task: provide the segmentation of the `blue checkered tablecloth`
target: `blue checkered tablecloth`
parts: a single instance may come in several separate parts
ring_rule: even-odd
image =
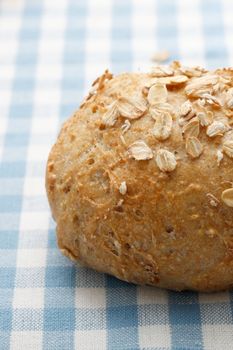
[[[113,73],[149,68],[151,56],[158,51],[168,50],[171,59],[179,59],[186,64],[200,64],[209,68],[231,65],[233,61],[233,0],[16,0],[0,0],[0,350],[71,350],[137,350],[172,350],[187,349],[224,350],[233,349],[233,293],[227,292],[215,294],[178,293],[147,287],[137,287],[108,276],[78,267],[61,255],[56,245],[55,226],[50,213],[44,189],[45,164],[48,153],[62,123],[76,108],[93,80],[108,67]]]

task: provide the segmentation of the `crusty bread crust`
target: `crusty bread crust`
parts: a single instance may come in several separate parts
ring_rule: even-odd
[[[154,68],[150,73],[126,73],[114,77],[108,72],[94,82],[91,92],[82,105],[63,126],[58,138],[49,155],[46,174],[46,185],[49,202],[57,227],[58,244],[63,253],[72,259],[99,271],[108,273],[124,280],[140,284],[147,284],[177,290],[189,289],[201,291],[216,291],[233,287],[233,129],[233,69],[221,69],[211,72],[198,68],[186,68],[175,62],[169,67]]]

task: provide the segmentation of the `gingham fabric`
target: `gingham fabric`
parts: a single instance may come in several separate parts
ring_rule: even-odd
[[[157,51],[168,50],[171,59],[179,59],[186,64],[200,64],[209,68],[231,65],[233,61],[233,2],[229,0],[28,0],[0,0],[0,232],[0,349],[23,350],[67,350],[71,349],[86,350],[155,350],[186,349],[224,350],[233,349],[233,293],[227,292],[214,294],[178,293],[147,287],[138,287],[120,281],[112,277],[78,267],[61,255],[56,245],[55,226],[50,213],[44,189],[45,162],[50,148],[62,123],[76,108],[93,80],[108,67],[113,73],[149,68],[151,56]]]

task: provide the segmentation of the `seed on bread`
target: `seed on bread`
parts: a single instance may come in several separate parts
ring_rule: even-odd
[[[127,118],[122,126],[121,127],[123,135],[124,134],[130,129],[131,125],[130,121],[129,121]]]
[[[189,115],[189,114],[192,110],[192,105],[190,101],[188,100],[186,101],[179,107],[178,112],[178,117],[185,117]]]
[[[131,98],[120,97],[118,100],[118,110],[121,116],[130,119],[136,119],[140,117],[145,113],[147,109],[146,100],[143,98],[138,98],[138,97],[133,99]]]
[[[195,136],[190,136],[192,137],[188,137],[186,141],[186,152],[193,158],[198,158],[201,154],[203,151],[203,147],[201,143]]]
[[[126,181],[123,181],[120,185],[119,190],[120,194],[125,195],[127,191],[127,188]]]
[[[111,104],[108,108],[106,112],[103,116],[102,121],[104,125],[109,126],[113,126],[116,122],[119,115],[118,104],[117,106],[117,101],[115,101],[111,103]]]
[[[185,90],[186,94],[191,97],[199,97],[203,95],[203,93],[207,93],[211,94],[213,90],[214,85],[218,83],[219,78],[218,75],[214,74],[210,75],[205,75],[192,81],[187,84]]]
[[[211,193],[207,193],[207,195],[206,195],[209,201],[209,202],[212,207],[217,207],[219,203],[219,200]]]
[[[150,87],[147,98],[150,105],[154,105],[159,103],[163,103],[167,102],[168,93],[167,90],[166,85],[159,82],[157,83],[156,83]]]
[[[157,117],[153,130],[153,134],[157,139],[161,141],[165,140],[171,135],[172,127],[172,118],[170,114],[166,112],[160,113]]]
[[[227,128],[225,124],[223,122],[219,121],[214,121],[213,123],[208,126],[206,133],[209,137],[213,137],[217,136],[222,135],[226,132]]]
[[[197,119],[196,117],[192,119],[183,127],[182,133],[184,134],[185,138],[193,136],[196,137],[198,137],[200,130],[198,117]]]
[[[168,84],[168,85],[177,86],[181,84],[183,84],[187,82],[188,81],[188,77],[184,75],[178,75],[170,77]]]
[[[128,147],[128,152],[131,158],[133,158],[136,160],[148,160],[153,158],[153,153],[150,147],[142,140],[137,140],[139,141],[136,141]]]
[[[222,200],[227,206],[232,207],[233,207],[233,188],[229,188],[231,189],[227,189],[222,192],[222,197],[221,195]]]
[[[220,164],[223,159],[223,154],[221,150],[217,150],[217,165],[220,166]]]
[[[182,73],[183,74],[190,78],[195,77],[199,77],[204,73],[207,71],[202,68],[198,66],[192,67],[181,66],[179,69]]]
[[[156,77],[165,77],[172,76],[174,74],[174,70],[169,66],[163,65],[158,66],[152,67],[152,68],[149,74],[151,75],[149,76]]]
[[[168,103],[164,102],[166,103],[159,103],[154,105],[150,107],[149,111],[152,118],[156,120],[159,115],[165,112],[169,113],[170,115],[172,112],[172,106]]]
[[[231,88],[227,91],[226,95],[226,99],[225,100],[227,108],[231,109],[232,111],[233,107],[233,88]]]
[[[221,105],[220,99],[219,101],[215,96],[214,96],[208,93],[202,93],[204,94],[200,95],[203,100],[204,98],[205,103],[218,107],[222,106]]]
[[[211,111],[205,111],[197,113],[197,117],[199,120],[202,127],[210,125],[213,121],[213,112]]]
[[[228,157],[233,158],[233,140],[226,140],[223,144],[223,151]]]
[[[155,160],[157,165],[162,172],[169,172],[173,171],[176,167],[177,164],[176,159],[173,153],[169,151],[164,149],[161,149],[157,152]]]

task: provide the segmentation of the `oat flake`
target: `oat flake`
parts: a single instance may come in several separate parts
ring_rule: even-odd
[[[228,140],[224,142],[223,145],[223,151],[228,157],[233,158],[233,140]]]
[[[214,121],[213,123],[209,125],[206,132],[209,137],[214,137],[218,135],[222,135],[226,132],[227,128],[225,124],[223,122],[219,121]]]
[[[158,82],[151,86],[151,87],[149,90],[147,98],[150,105],[154,105],[159,103],[163,103],[167,102],[168,93],[167,90],[166,85]]]
[[[103,115],[102,120],[103,124],[107,126],[113,126],[116,122],[119,115],[118,106],[116,101],[114,101],[108,108],[105,114]]]
[[[166,112],[163,112],[157,116],[153,131],[153,134],[157,139],[162,141],[167,139],[171,134],[172,128],[172,118],[170,114]]]
[[[156,160],[156,163],[160,170],[164,172],[169,172],[173,171],[176,167],[177,163],[174,154],[169,151],[164,149],[160,149],[157,153],[155,160]]]
[[[127,186],[125,181],[124,181],[120,184],[119,191],[122,195],[125,195],[127,191]]]
[[[173,69],[168,66],[164,65],[160,65],[162,66],[158,66],[152,67],[152,68],[150,72],[150,75],[153,77],[163,77],[172,76],[174,73]]]
[[[131,99],[123,97],[120,97],[118,101],[118,108],[120,115],[126,118],[131,119],[136,119],[140,117],[145,113],[147,109],[146,100],[143,98],[137,98]]]
[[[137,160],[148,160],[152,158],[153,158],[153,152],[143,140],[140,140],[136,141],[128,147],[128,152],[130,156],[131,157]]]
[[[233,207],[233,188],[229,188],[231,189],[227,189],[222,192],[222,197],[221,195],[222,200],[227,206],[232,207]]]
[[[223,154],[221,150],[217,150],[217,165],[220,166],[220,164],[223,159]]]
[[[189,137],[186,141],[186,152],[193,158],[198,158],[201,154],[203,151],[203,147],[201,143],[196,137],[192,136],[193,137]]]
[[[200,131],[199,122],[198,118],[194,118],[190,121],[184,126],[182,131],[185,137],[189,137],[193,136],[194,137],[198,137]]]
[[[198,118],[200,122],[201,126],[206,126],[210,125],[213,121],[213,112],[209,111],[205,112],[199,112],[197,115]]]

